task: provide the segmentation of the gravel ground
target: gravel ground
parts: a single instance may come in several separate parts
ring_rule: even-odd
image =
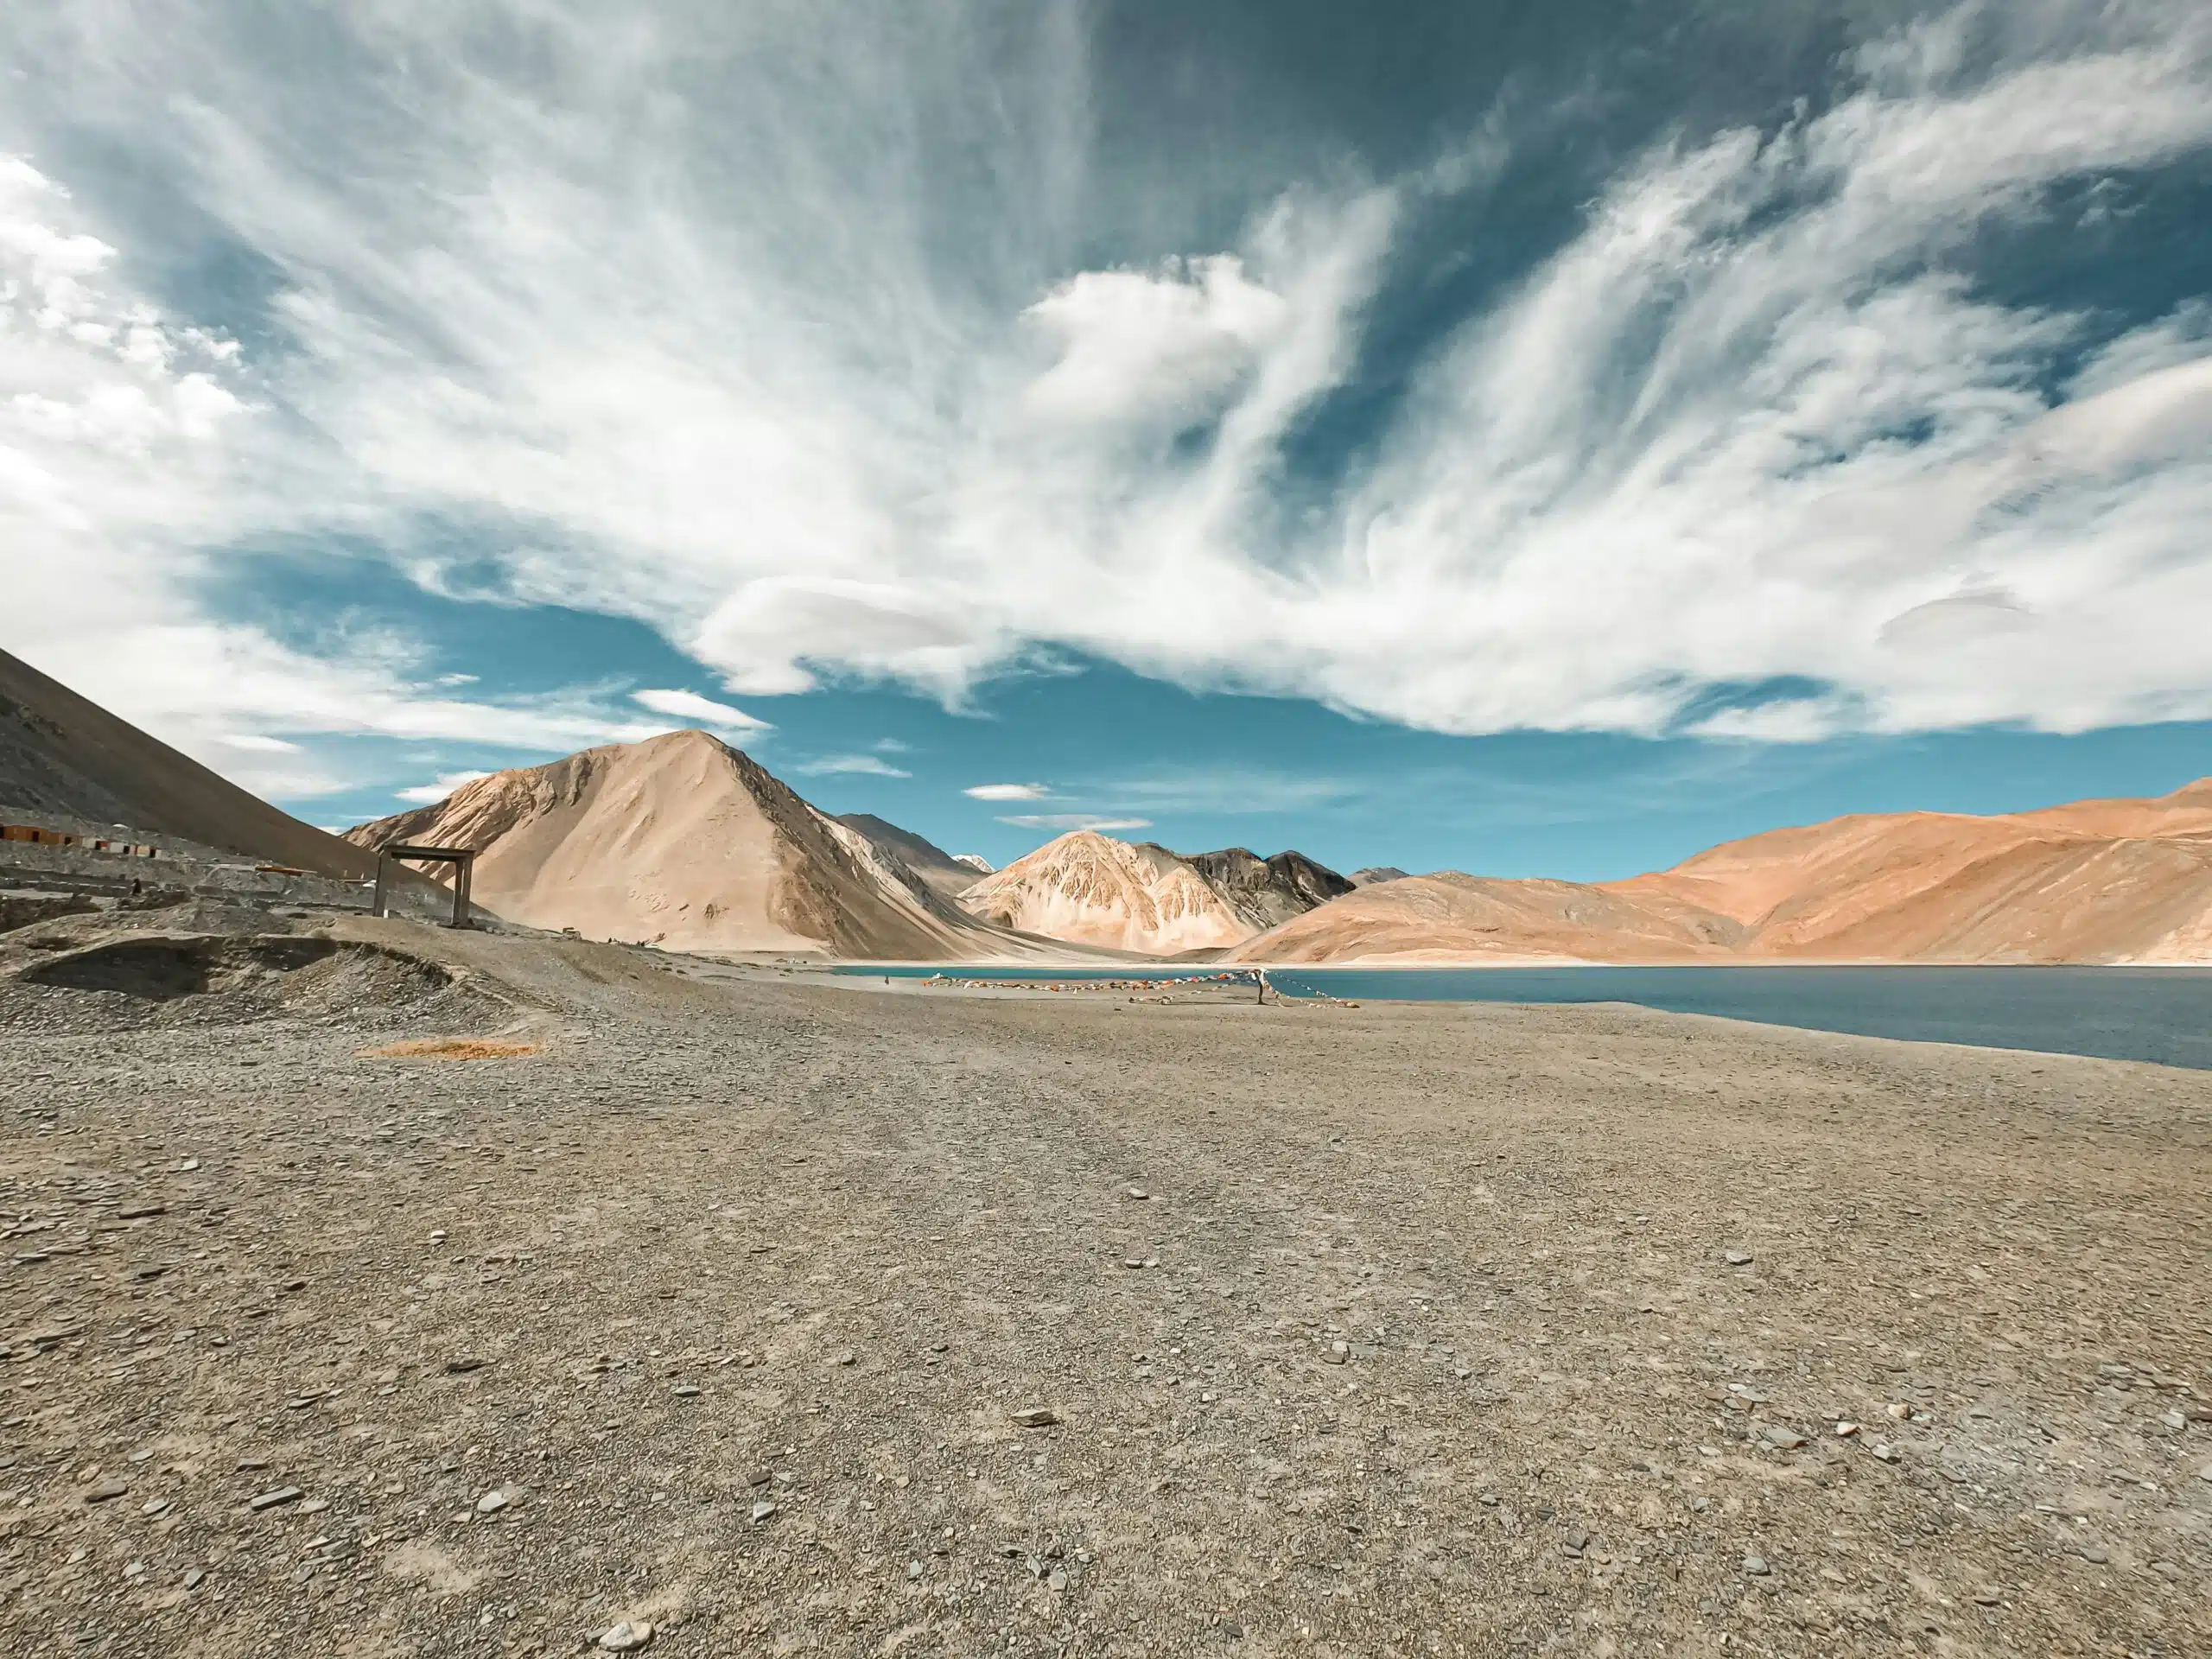
[[[890,995],[621,950],[353,922],[322,931],[441,960],[444,979],[318,958],[292,995],[283,954],[166,1000],[0,976],[0,1201],[7,1363],[0,1368],[0,1620],[22,1648],[119,1656],[557,1654],[645,1640],[657,1655],[2160,1653],[2212,1652],[2211,1075],[2061,1057],[1907,1046],[1620,1010]],[[365,1052],[440,1033],[505,1037],[537,1052],[462,1061]]]

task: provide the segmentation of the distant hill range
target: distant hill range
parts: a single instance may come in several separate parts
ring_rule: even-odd
[[[479,779],[435,804],[360,825],[340,839],[291,817],[4,652],[0,652],[0,812],[136,830],[339,877],[371,874],[376,848],[399,839],[467,847],[478,852],[473,896],[493,913],[525,924],[680,949],[941,961],[1197,954],[1247,963],[1814,961],[2212,963],[2212,778],[2155,799],[2094,800],[1992,817],[1926,812],[1853,816],[1732,841],[1668,869],[1602,884],[1365,868],[1348,879],[1294,851],[1263,858],[1240,848],[1189,855],[1084,830],[1063,836],[998,871],[869,814],[824,815],[746,755],[704,733],[687,730]]]
[[[67,818],[103,826],[114,824],[342,879],[373,875],[374,855],[284,813],[4,652],[0,652],[0,822],[16,816]]]
[[[1363,887],[1231,949],[1229,959],[1257,963],[1789,960],[1924,962],[2170,963],[2212,962],[2212,778],[2155,799],[2094,800],[1997,817],[1921,812],[1846,817],[1811,826],[1779,830],[1719,846],[1669,869],[1608,884],[1485,878],[1448,872]]]

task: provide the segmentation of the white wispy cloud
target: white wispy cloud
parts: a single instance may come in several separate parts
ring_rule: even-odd
[[[289,754],[301,753],[298,744],[268,734],[239,733],[224,733],[217,735],[216,741],[226,747],[256,753],[277,753]]]
[[[1139,830],[1152,827],[1152,821],[1142,817],[1071,814],[1020,815],[1002,817],[997,821],[1016,827],[1065,832],[1077,830],[1104,832]]]
[[[1830,699],[1792,698],[1748,707],[1721,710],[1691,722],[1685,728],[1692,736],[1769,743],[1814,743],[1832,736],[1848,724],[1848,710]]]
[[[2212,504],[2212,470],[2177,455],[2173,441],[2212,410],[2172,359],[2195,349],[2170,321],[2107,347],[2139,372],[2122,386],[2054,409],[2037,382],[2087,331],[2088,318],[1995,304],[1944,265],[1981,226],[2035,213],[2049,187],[2109,168],[2150,165],[2212,143],[2205,26],[2176,7],[2135,6],[2086,24],[2064,54],[1968,72],[1942,26],[1912,31],[1866,60],[1868,79],[1827,113],[1764,138],[1745,132],[1653,156],[1607,193],[1586,232],[1438,365],[1346,522],[1364,591],[1328,678],[1344,699],[1458,730],[1522,724],[1663,729],[1699,685],[1792,674],[1830,683],[1850,701],[1823,705],[1881,730],[2017,720],[2062,729],[2212,710],[2212,690],[2181,621],[2212,599],[2212,562],[2183,552],[2181,528]],[[1802,733],[1808,709],[1721,717],[1704,729]],[[1449,639],[1467,653],[1448,671],[1433,654]],[[1467,620],[1431,628],[1443,605]]]
[[[533,741],[623,728],[602,700],[531,709],[463,700],[374,661],[312,659],[206,611],[192,579],[259,535],[342,529],[435,583],[423,524],[486,524],[507,595],[639,618],[709,665],[734,695],[798,692],[842,677],[889,679],[958,702],[978,677],[1042,645],[1072,647],[1188,684],[1274,691],[1442,730],[1679,728],[1712,687],[1795,677],[1830,688],[1801,707],[1705,716],[1697,730],[1749,739],[2012,721],[2050,729],[2211,715],[2212,340],[2201,300],[2118,338],[2101,315],[2000,298],[1971,279],[1976,238],[2058,213],[2058,194],[2212,150],[2212,16],[2194,0],[1970,4],[1857,50],[1806,114],[1773,129],[1669,138],[1620,170],[1567,243],[1414,370],[1404,404],[1319,498],[1285,490],[1289,441],[1351,378],[1407,227],[1436,195],[1529,163],[1492,127],[1397,181],[1343,168],[1256,206],[1240,231],[1132,264],[1084,265],[1092,113],[1080,6],[893,5],[641,8],[619,28],[581,0],[344,7],[311,63],[214,0],[89,0],[39,22],[0,21],[0,47],[23,69],[11,131],[98,128],[274,284],[261,344],[155,309],[125,272],[187,260],[164,221],[96,208],[22,162],[1,173],[0,527],[20,592],[0,630],[35,660],[102,664],[149,630],[170,642],[136,677],[137,709],[192,702],[201,734],[251,726]],[[1191,237],[1207,215],[1160,181],[1158,224]]]
[[[789,769],[803,775],[864,774],[900,779],[911,778],[911,772],[891,765],[879,755],[871,753],[853,753],[823,756],[796,764]]]
[[[1035,801],[1051,798],[1052,791],[1048,786],[1035,783],[993,783],[968,787],[962,791],[969,797],[980,801],[997,802]]]
[[[334,653],[314,654],[280,642],[259,627],[205,615],[194,587],[215,564],[208,547],[257,531],[296,529],[320,522],[308,499],[335,486],[327,467],[272,411],[265,386],[231,336],[167,315],[133,287],[117,248],[88,228],[86,210],[59,183],[19,158],[0,156],[0,564],[9,602],[0,619],[0,643],[107,707],[262,792],[289,798],[331,792],[356,780],[299,741],[310,734],[440,738],[546,752],[652,736],[665,727],[627,717],[591,691],[482,702],[453,696],[474,676],[415,677],[407,652],[382,639],[359,638]],[[278,726],[289,739],[245,728]]]
[[[676,718],[702,722],[724,729],[745,731],[767,730],[769,725],[737,708],[684,690],[645,689],[632,692],[632,701],[651,710]]]
[[[1357,797],[1364,786],[1339,779],[1289,773],[1230,763],[1161,771],[1142,778],[1116,779],[1096,791],[1111,798],[1127,800],[1148,810],[1227,814],[1257,814],[1306,811]]]
[[[395,791],[397,799],[421,804],[429,804],[441,802],[462,785],[491,775],[481,770],[465,770],[441,774],[432,783],[409,787]]]

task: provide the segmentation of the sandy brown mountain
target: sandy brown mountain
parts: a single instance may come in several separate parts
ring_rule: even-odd
[[[1446,871],[1368,885],[1229,950],[1224,960],[1259,963],[1313,963],[1359,961],[1517,963],[1533,961],[1684,961],[1725,956],[1745,931],[1725,918],[1677,904],[1641,904],[1599,887],[1558,880],[1486,878]]]
[[[0,652],[0,819],[10,810],[130,828],[340,878],[373,874],[375,860],[359,848],[284,813],[4,652]]]
[[[1264,859],[1240,848],[1185,857],[1154,842],[1127,843],[1093,831],[1079,830],[1064,836],[969,887],[960,897],[966,909],[1000,926],[1109,949],[1163,956],[1221,948],[1248,939],[1351,888],[1345,879],[1293,851]]]
[[[876,959],[970,960],[1034,952],[1034,943],[1008,939],[957,909],[868,836],[819,812],[744,753],[700,731],[682,731],[635,744],[589,749],[543,766],[504,772],[472,782],[436,804],[354,828],[347,839],[366,848],[400,839],[475,849],[474,898],[496,914],[528,925],[574,928],[587,938],[655,943],[682,950],[802,952]]]
[[[2092,800],[2007,816],[1920,813],[1853,816],[1726,842],[1666,870],[1602,886],[1439,874],[1364,887],[1232,950],[1231,959],[1279,962],[1492,960],[1674,961],[1742,958],[2005,963],[2177,963],[2212,961],[2212,779],[2153,800]]]
[[[996,926],[1107,949],[1161,956],[1225,945],[1249,937],[1255,931],[1186,862],[1155,846],[1130,844],[1093,831],[1076,831],[1061,836],[970,886],[960,899],[965,909]]]

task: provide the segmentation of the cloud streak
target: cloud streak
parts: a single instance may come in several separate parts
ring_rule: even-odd
[[[584,694],[557,709],[465,700],[371,661],[311,661],[194,606],[187,576],[266,534],[342,531],[434,585],[443,556],[422,524],[480,524],[505,597],[642,619],[748,696],[884,678],[959,704],[980,678],[1042,647],[1070,647],[1189,685],[1267,690],[1440,731],[1611,730],[1771,741],[2011,721],[2051,729],[2211,715],[2212,333],[2202,300],[2124,329],[2097,308],[2008,301],[1978,277],[1980,241],[2079,212],[2068,194],[2212,150],[2212,18],[2185,0],[1966,7],[1866,44],[1838,63],[1809,111],[1774,127],[1662,135],[1603,186],[1576,231],[1443,334],[1385,397],[1362,380],[1385,296],[1439,197],[1535,163],[1496,129],[1396,179],[1356,164],[1253,202],[1233,235],[1112,262],[1085,256],[1100,181],[1083,10],[938,4],[643,9],[618,27],[582,3],[361,4],[322,16],[308,42],[264,41],[226,7],[94,0],[1,37],[33,88],[70,87],[72,109],[29,105],[18,137],[79,121],[159,168],[194,224],[269,273],[259,315],[171,319],[127,275],[184,261],[175,224],[86,206],[21,162],[0,176],[0,257],[16,286],[0,350],[0,519],[35,587],[10,637],[60,664],[105,661],[124,636],[166,641],[126,684],[125,708],[161,708],[188,685],[201,729],[374,730],[507,741],[604,741],[628,725]],[[1300,471],[1301,436],[1344,399],[1378,409],[1371,435],[1315,477]],[[1708,689],[1783,678],[1824,688],[1790,703],[1700,716]],[[648,691],[653,712],[752,729],[741,709],[690,692]],[[1200,236],[1201,206],[1149,178],[1170,235]],[[982,785],[979,800],[1039,799],[1040,785]]]
[[[1151,828],[1153,821],[1143,817],[1079,814],[1020,815],[1001,817],[998,822],[1025,829],[1051,830],[1059,834],[1077,830],[1110,832]]]
[[[828,755],[798,763],[790,769],[802,775],[867,775],[906,779],[912,775],[911,772],[893,766],[878,755],[870,753]]]
[[[430,784],[409,787],[394,791],[397,799],[418,804],[433,804],[442,801],[461,786],[491,774],[480,770],[464,770],[441,774]]]
[[[656,713],[730,731],[755,732],[769,729],[769,725],[733,705],[715,701],[685,690],[644,689],[632,692],[631,701]]]

